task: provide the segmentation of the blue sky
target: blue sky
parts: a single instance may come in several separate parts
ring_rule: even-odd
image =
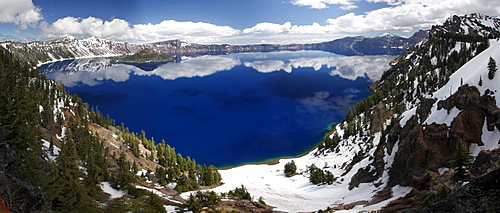
[[[404,36],[409,36],[419,29],[427,29],[432,25],[441,23],[448,17],[455,14],[461,15],[476,12],[498,17],[500,13],[500,1],[482,0],[299,0],[128,0],[0,0],[0,40],[18,40],[22,41],[55,39],[67,35],[82,37],[95,36],[99,38],[117,41],[138,43],[153,42],[172,39],[179,39],[187,42],[243,44],[252,43],[305,43],[327,41],[347,36],[362,35],[372,36],[385,32],[390,32]]]

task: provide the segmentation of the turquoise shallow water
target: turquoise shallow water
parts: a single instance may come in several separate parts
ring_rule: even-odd
[[[323,135],[323,131],[331,123],[341,121],[348,108],[369,95],[367,88],[386,69],[392,56],[362,56],[347,57],[319,51],[305,51],[303,52],[252,53],[186,58],[181,61],[162,64],[154,64],[143,70],[144,66],[134,66],[134,64],[112,64],[109,59],[102,58],[71,60],[44,65],[39,69],[49,77],[65,84],[70,92],[75,93],[92,106],[97,106],[101,112],[110,114],[118,125],[122,122],[134,132],[146,131],[148,137],[154,137],[158,143],[163,139],[184,156],[190,156],[202,164],[211,164],[217,166],[233,166],[273,158],[299,155],[319,142]]]

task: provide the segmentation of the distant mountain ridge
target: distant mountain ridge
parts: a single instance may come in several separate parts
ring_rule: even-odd
[[[352,37],[347,37],[331,41],[318,44],[320,50],[332,52],[337,54],[348,55],[399,55],[405,50],[427,40],[428,39],[428,35],[427,31],[422,30],[417,32],[410,38],[406,38],[388,33],[384,33],[374,37],[366,37],[362,36]]]
[[[53,61],[78,58],[127,55],[133,54],[145,49],[151,49],[174,57],[187,56],[212,55],[249,52],[295,51],[302,50],[315,50],[326,51],[344,55],[398,55],[408,48],[413,46],[427,39],[425,32],[417,32],[413,37],[406,38],[390,34],[385,34],[375,37],[348,37],[327,42],[308,44],[289,44],[285,45],[273,44],[240,45],[218,44],[207,45],[186,43],[179,40],[172,40],[154,43],[136,44],[117,42],[92,37],[79,40],[75,37],[68,35],[61,38],[48,41],[37,41],[28,43],[14,42],[2,42],[0,45],[16,56],[25,60],[32,65],[37,65]]]
[[[430,31],[432,35],[440,32],[443,33],[453,33],[465,35],[470,35],[488,37],[492,38],[500,36],[500,32],[498,30],[500,27],[500,19],[489,16],[483,14],[474,13],[462,16],[455,15],[447,19],[443,25],[433,26]]]

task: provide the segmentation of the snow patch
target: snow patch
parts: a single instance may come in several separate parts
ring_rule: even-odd
[[[146,190],[152,193],[157,195],[161,198],[165,199],[171,202],[176,203],[180,205],[183,205],[183,203],[179,201],[173,199],[169,196],[156,189],[151,188],[143,186],[137,185],[135,185],[136,188]],[[168,213],[169,212],[176,212],[175,209],[178,206],[170,206],[164,205],[164,206]],[[163,188],[162,186],[161,188]]]
[[[125,191],[114,189],[109,182],[101,182],[100,186],[103,191],[104,192],[110,194],[110,199],[119,198],[128,193],[125,192]]]
[[[450,170],[450,168],[444,167],[440,168],[438,168],[438,173],[441,175],[445,173],[446,171]]]
[[[57,135],[56,133],[56,138],[59,140],[63,140],[63,139],[66,135],[66,129],[67,131],[66,127],[62,126],[61,129],[62,129],[61,134],[62,135]]]
[[[177,207],[176,206],[164,205],[164,207],[167,213],[174,213],[178,212],[176,210]]]
[[[411,109],[406,111],[403,113],[402,113],[400,122],[400,126],[403,127],[404,127],[409,119],[414,115],[415,115],[417,107],[415,107]]]
[[[449,111],[445,109],[443,109],[437,110],[437,104],[434,104],[433,109],[432,107],[431,112],[428,117],[424,122],[423,124],[425,125],[429,125],[433,123],[440,124],[446,124],[447,126],[451,126],[451,122],[456,118],[461,111],[458,108],[454,107]]]
[[[494,131],[488,131],[487,127],[488,127],[487,119],[485,119],[482,130],[482,133],[481,140],[484,145],[480,146],[479,145],[475,143],[471,143],[469,149],[471,151],[471,155],[475,157],[477,157],[480,151],[485,150],[491,150],[495,149],[500,148],[499,139],[500,141],[500,132],[495,127]]]
[[[59,154],[60,150],[60,148],[56,146],[53,146],[53,150],[51,152],[50,147],[51,143],[48,141],[44,139],[41,140],[43,144],[41,145],[43,146],[42,148],[47,154],[47,155],[51,161],[55,161],[55,160]]]

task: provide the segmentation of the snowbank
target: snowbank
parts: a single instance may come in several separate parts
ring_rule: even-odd
[[[316,157],[312,154],[317,150],[314,150],[306,155],[301,157],[290,159],[281,159],[278,164],[272,165],[245,165],[238,167],[220,171],[224,184],[212,190],[219,193],[226,192],[242,185],[250,192],[255,200],[262,196],[265,202],[269,205],[277,207],[277,211],[294,212],[308,212],[326,208],[329,206],[335,207],[358,201],[369,200],[381,186],[377,187],[370,183],[361,183],[359,187],[348,191],[348,184],[352,176],[356,173],[358,169],[369,163],[368,159],[364,162],[358,163],[347,175],[339,177],[344,172],[340,167],[343,163],[351,160],[352,154],[343,154],[331,153],[324,157]],[[332,172],[338,179],[333,185],[316,185],[309,183],[308,175],[304,171],[306,167],[313,163],[318,167]],[[394,197],[393,198],[371,206],[357,206],[355,210],[377,210],[384,206],[389,202],[410,192],[412,188],[396,186],[393,190]],[[293,160],[297,166],[297,172],[304,172],[289,178],[285,177],[284,170],[284,165]],[[190,191],[181,195],[188,198]]]
[[[100,184],[103,191],[104,192],[110,194],[110,199],[119,198],[128,193],[124,192],[126,191],[117,190],[111,187],[110,183],[108,182],[103,182]]]

